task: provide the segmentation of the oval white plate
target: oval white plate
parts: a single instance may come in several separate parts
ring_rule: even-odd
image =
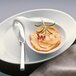
[[[72,17],[65,13],[57,10],[51,9],[35,9],[37,10],[26,11],[28,12],[23,12],[14,16],[11,17],[7,19],[0,24],[0,59],[3,60],[7,62],[18,64],[20,64],[20,47],[17,39],[16,36],[15,36],[11,26],[12,26],[12,23],[14,19],[18,16],[24,16],[32,18],[33,17],[44,17],[50,19],[54,21],[58,24],[60,25],[66,30],[67,34],[67,38],[66,43],[63,45],[64,46],[55,52],[50,54],[45,55],[41,54],[39,54],[33,51],[25,44],[25,55],[26,53],[25,58],[25,64],[32,64],[42,62],[50,59],[56,56],[57,56],[63,52],[69,47],[72,46],[70,45],[74,42],[76,35],[75,37],[76,29],[75,31],[76,26],[76,22],[75,21]]]

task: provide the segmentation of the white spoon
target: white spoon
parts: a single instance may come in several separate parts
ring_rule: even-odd
[[[25,40],[25,36],[24,32],[25,30],[22,24],[16,20],[14,20],[13,25],[13,29],[20,43],[21,49],[21,60],[20,69],[23,70],[25,69],[25,67],[24,64],[25,66],[24,61],[24,46]]]

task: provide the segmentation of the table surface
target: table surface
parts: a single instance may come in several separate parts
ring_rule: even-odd
[[[69,14],[75,18],[76,20],[76,9],[75,11],[76,4],[76,0],[0,0],[0,22],[1,22],[7,18],[15,14],[28,10],[35,9],[44,8],[55,9],[63,11]],[[0,61],[0,76],[6,76],[15,75],[20,76],[18,75],[22,76],[20,75],[24,76],[21,74],[29,75],[30,74],[37,68],[42,64],[44,63],[42,63],[31,65],[25,65],[26,69],[25,67],[26,71],[21,72],[19,69],[19,65],[12,64],[5,62],[1,60]]]

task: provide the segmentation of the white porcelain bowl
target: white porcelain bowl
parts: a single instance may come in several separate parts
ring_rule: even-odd
[[[31,33],[35,31],[35,27],[36,28],[34,24],[29,24],[31,25],[27,25],[25,31],[26,42],[29,47],[34,51],[41,54],[47,54],[52,53],[56,51],[61,48],[64,44],[66,40],[66,32],[62,26],[57,24],[53,26],[57,28],[61,37],[61,43],[55,48],[46,52],[42,51],[37,51],[39,50],[34,49],[30,42],[30,37],[29,37]],[[38,17],[34,17],[36,18],[30,18],[35,21],[41,22],[40,18]],[[50,22],[48,23],[52,22],[54,21],[49,20],[51,19],[43,18],[44,22]],[[28,29],[28,27],[29,27],[29,28]]]

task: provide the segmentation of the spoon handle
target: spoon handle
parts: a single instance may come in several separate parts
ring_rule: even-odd
[[[21,43],[21,59],[20,70],[23,70],[21,71],[25,70],[24,58],[24,43]]]

